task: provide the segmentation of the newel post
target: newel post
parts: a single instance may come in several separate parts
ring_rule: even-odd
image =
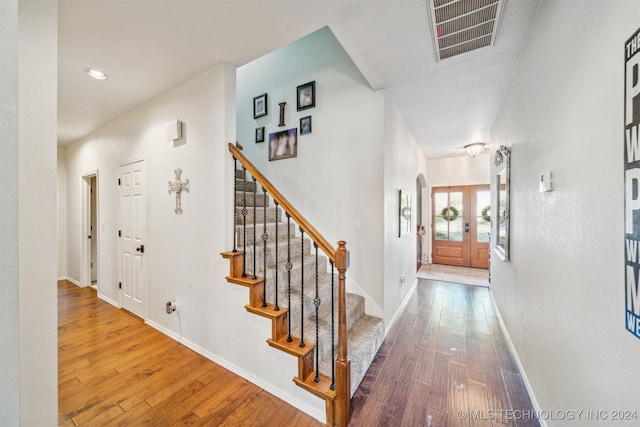
[[[347,332],[346,305],[346,271],[349,266],[349,253],[346,247],[346,242],[342,240],[338,242],[338,246],[335,257],[335,265],[339,273],[338,278],[338,354],[335,362],[336,372],[336,388],[337,396],[335,410],[335,423],[339,426],[348,426],[350,419],[350,390],[351,386],[350,375],[350,361],[348,357]]]

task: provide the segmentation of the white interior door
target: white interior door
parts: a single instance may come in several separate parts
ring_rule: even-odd
[[[146,221],[145,198],[145,181],[144,160],[120,166],[121,242],[121,267],[122,289],[121,304],[123,308],[146,320],[147,298],[147,287],[145,271],[145,253]]]

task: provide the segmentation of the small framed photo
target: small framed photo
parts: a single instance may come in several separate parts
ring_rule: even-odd
[[[297,128],[293,128],[288,130],[272,133],[269,136],[269,161],[297,157]]]
[[[297,87],[297,111],[299,111],[315,107],[315,81],[307,83]]]
[[[265,128],[263,125],[262,127],[260,127],[256,128],[255,133],[255,143],[264,142],[265,138],[264,134]]]
[[[311,115],[306,117],[300,118],[300,135],[304,135],[312,133],[312,119]]]
[[[267,102],[267,93],[258,96],[253,98],[253,111],[254,119],[267,115],[268,111]]]

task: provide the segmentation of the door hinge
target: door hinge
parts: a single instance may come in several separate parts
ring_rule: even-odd
[[[122,289],[122,284],[123,283],[119,282],[119,289]]]
[[[121,230],[118,230],[118,237],[121,237]]]
[[[118,178],[118,183],[119,187],[121,184],[121,180],[122,179]]]

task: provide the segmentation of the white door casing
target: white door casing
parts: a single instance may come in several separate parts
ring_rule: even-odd
[[[121,225],[120,234],[121,250],[120,271],[122,287],[121,294],[121,304],[122,308],[145,320],[147,313],[147,297],[148,293],[145,266],[146,213],[145,192],[145,176],[144,159],[120,166],[120,195]]]

